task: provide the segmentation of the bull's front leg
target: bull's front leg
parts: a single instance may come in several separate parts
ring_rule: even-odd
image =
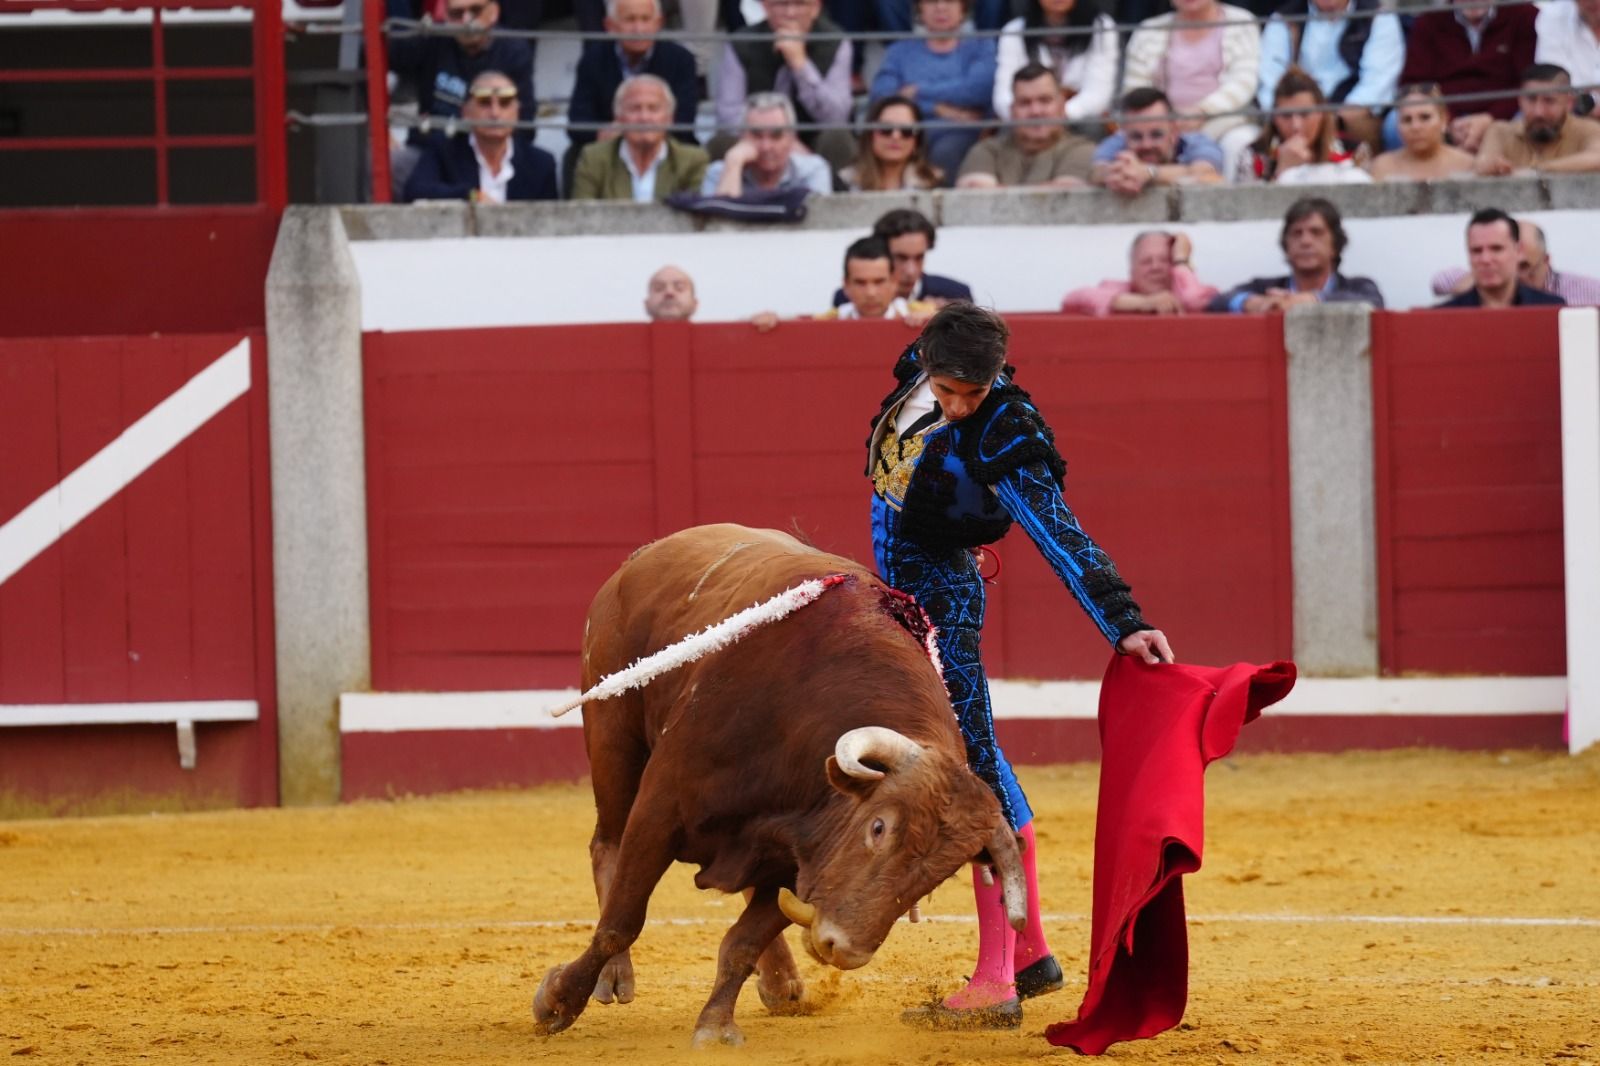
[[[596,929],[587,950],[571,963],[548,970],[533,999],[533,1010],[537,1032],[551,1035],[569,1027],[582,1012],[603,968],[613,957],[626,952],[643,928],[649,896],[673,860],[670,838],[671,827],[660,826],[638,831],[633,823],[624,835]]]
[[[792,955],[781,930],[760,955],[756,965],[758,994],[769,1012],[782,1015],[800,1013],[805,985],[799,975]],[[745,889],[744,896],[748,905],[754,894],[754,889]]]
[[[719,952],[717,977],[711,996],[698,1018],[692,1042],[696,1048],[717,1044],[740,1045],[745,1041],[742,1032],[734,1021],[734,1009],[740,989],[756,967],[757,961],[790,922],[777,907],[776,889],[756,890],[744,911],[723,939]]]

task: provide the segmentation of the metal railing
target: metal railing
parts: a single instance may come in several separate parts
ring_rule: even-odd
[[[151,60],[149,67],[55,67],[0,70],[0,84],[86,83],[150,83],[153,100],[153,130],[148,134],[0,137],[0,153],[144,149],[153,151],[156,206],[171,206],[171,156],[174,151],[249,148],[254,152],[255,202],[280,211],[287,201],[282,0],[68,0],[66,4],[44,0],[8,0],[4,10],[9,14],[41,10],[88,12],[115,11],[146,11],[150,12]],[[244,7],[251,11],[252,59],[251,66],[196,66],[168,64],[166,35],[166,14],[176,11],[233,11]],[[183,134],[171,132],[167,91],[173,82],[203,81],[250,81],[254,90],[253,131],[247,134]]]

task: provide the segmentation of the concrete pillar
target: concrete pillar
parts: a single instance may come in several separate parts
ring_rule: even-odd
[[[332,804],[340,799],[340,737],[337,702],[341,692],[371,687],[359,280],[337,209],[292,206],[283,217],[267,279],[267,316],[280,778],[280,800],[284,805]]]
[[[1370,309],[1361,303],[1299,306],[1285,315],[1285,344],[1288,356],[1288,395],[1291,496],[1295,659],[1305,674],[1329,676],[1375,675],[1378,671],[1377,593]]]

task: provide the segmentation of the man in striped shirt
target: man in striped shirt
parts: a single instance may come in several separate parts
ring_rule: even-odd
[[[1544,233],[1536,223],[1519,219],[1520,245],[1518,280],[1527,286],[1563,297],[1569,306],[1600,306],[1600,279],[1555,270],[1551,263]],[[1459,267],[1451,267],[1436,273],[1431,281],[1434,295],[1451,296],[1471,288],[1474,282],[1470,271]]]

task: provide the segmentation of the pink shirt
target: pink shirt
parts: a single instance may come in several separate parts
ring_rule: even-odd
[[[1218,88],[1224,70],[1222,40],[1224,31],[1219,27],[1207,31],[1199,40],[1186,40],[1182,33],[1173,31],[1161,68],[1159,83],[1168,96],[1175,112],[1187,112]]]
[[[1071,291],[1063,299],[1060,310],[1064,313],[1075,313],[1101,317],[1112,313],[1111,304],[1116,297],[1132,291],[1130,283],[1125,281],[1105,281],[1099,285]],[[1200,313],[1219,292],[1216,288],[1202,283],[1189,268],[1180,266],[1172,270],[1172,290],[1185,312]]]

